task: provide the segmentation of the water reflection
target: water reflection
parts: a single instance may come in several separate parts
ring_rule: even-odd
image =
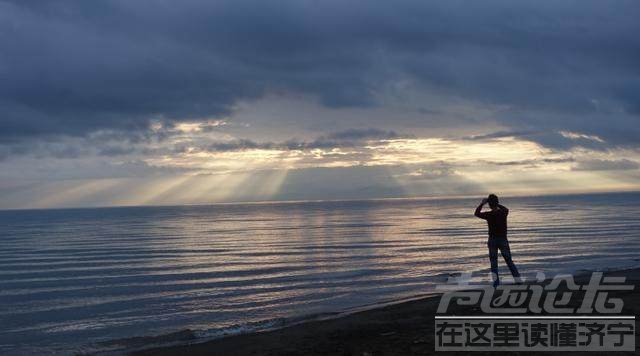
[[[0,212],[4,234],[0,240],[0,346],[6,348],[41,346],[81,347],[77,343],[172,332],[184,329],[217,329],[250,322],[328,312],[425,293],[454,272],[488,272],[485,224],[472,216],[476,200],[387,200],[383,201],[268,204]],[[608,268],[636,265],[640,241],[639,194],[505,199],[510,209],[510,242],[515,261],[526,277],[542,271]]]

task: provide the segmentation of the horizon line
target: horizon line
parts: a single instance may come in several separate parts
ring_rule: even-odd
[[[94,209],[131,208],[138,208],[145,207],[149,208],[174,207],[192,207],[205,206],[228,205],[253,205],[286,204],[311,203],[350,202],[382,201],[397,200],[455,200],[470,199],[483,196],[479,194],[475,195],[424,196],[391,197],[373,198],[334,199],[271,200],[255,201],[206,202],[200,203],[169,204],[142,205],[120,205],[86,206],[51,207],[35,208],[0,208],[0,212],[9,211],[27,211],[50,210],[71,210]],[[602,191],[579,192],[530,194],[516,193],[512,195],[500,195],[508,199],[512,197],[517,198],[547,197],[560,196],[596,195],[615,194],[627,194],[640,193],[640,190],[630,190]]]

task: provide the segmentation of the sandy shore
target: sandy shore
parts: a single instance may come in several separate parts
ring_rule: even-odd
[[[138,355],[360,355],[424,355],[434,352],[434,317],[441,296],[434,296],[421,299],[357,313],[331,320],[309,322],[272,331],[233,336],[202,343],[171,347],[151,349],[137,352]],[[640,288],[636,288],[632,291],[613,291],[608,295],[624,300],[623,315],[640,315]],[[628,284],[638,284],[640,280],[640,268],[622,271],[604,273],[607,276],[626,276]],[[447,314],[466,315],[483,315],[479,308],[470,306],[459,306],[452,303]],[[576,281],[584,285],[587,277],[578,277]]]

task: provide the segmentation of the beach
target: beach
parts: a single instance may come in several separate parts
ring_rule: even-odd
[[[434,318],[440,299],[439,295],[433,296],[375,309],[359,312],[335,319],[311,322],[271,331],[232,336],[203,343],[170,347],[149,349],[133,353],[137,355],[320,355],[424,355],[434,351]],[[613,291],[609,293],[609,298],[620,298],[625,303],[621,315],[634,316],[640,314],[640,289],[636,288],[631,291]],[[604,277],[626,277],[626,284],[636,285],[640,280],[640,269],[630,269],[621,271],[605,272]],[[452,303],[449,310],[449,315],[483,315],[479,308],[474,306],[462,306]],[[587,284],[590,275],[586,273],[575,278],[576,284]],[[578,307],[580,305],[572,299],[568,306]],[[636,332],[636,346],[638,337]]]

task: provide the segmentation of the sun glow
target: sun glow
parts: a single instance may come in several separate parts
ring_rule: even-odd
[[[144,162],[147,166],[168,169],[174,173],[138,178],[82,179],[48,183],[31,189],[32,200],[26,199],[11,204],[20,207],[82,206],[91,201],[101,201],[103,205],[141,205],[196,204],[217,202],[278,200],[286,197],[291,186],[290,178],[293,171],[299,176],[307,170],[373,169],[375,175],[349,182],[348,175],[336,185],[310,184],[304,188],[326,190],[329,196],[332,188],[342,192],[353,184],[352,190],[389,189],[399,196],[450,195],[462,195],[488,191],[499,191],[504,194],[542,194],[626,190],[637,190],[639,178],[638,169],[633,169],[635,150],[597,151],[581,148],[557,152],[530,141],[509,137],[487,140],[460,140],[444,138],[411,138],[370,140],[360,146],[316,148],[251,148],[221,151],[210,151],[194,145],[175,153],[146,158]],[[626,171],[604,169],[598,170],[597,163],[621,161]],[[185,124],[178,129],[188,132],[198,132],[195,125]],[[583,169],[580,162],[595,162],[595,169]]]

